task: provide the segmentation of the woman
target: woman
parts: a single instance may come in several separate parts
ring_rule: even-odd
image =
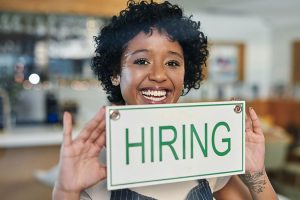
[[[159,104],[176,103],[181,95],[187,93],[191,88],[199,89],[202,78],[202,69],[205,64],[208,54],[206,37],[200,30],[200,24],[184,16],[180,8],[167,2],[159,4],[152,2],[148,3],[144,1],[137,3],[129,0],[127,9],[120,12],[120,16],[114,16],[109,24],[102,29],[100,34],[96,39],[97,45],[96,54],[93,59],[92,66],[108,96],[109,101],[114,104],[134,105],[147,104]],[[253,109],[249,109],[249,116],[246,120],[246,174],[240,176],[224,177],[205,180],[191,181],[113,191],[107,191],[105,182],[106,174],[105,164],[99,160],[99,154],[103,152],[105,144],[105,109],[101,108],[93,119],[88,123],[75,140],[71,139],[72,129],[71,116],[68,112],[64,114],[64,138],[62,146],[60,160],[59,177],[54,187],[53,194],[53,199],[128,199],[173,199],[212,199],[212,195],[217,199],[278,199],[269,181],[264,169],[264,138],[259,121]]]

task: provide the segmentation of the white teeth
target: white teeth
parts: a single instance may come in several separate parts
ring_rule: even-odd
[[[150,100],[153,101],[158,101],[156,102],[164,100],[166,97],[167,96],[159,97],[153,97],[149,96],[151,97],[147,96],[144,96],[145,98]]]
[[[144,95],[158,97],[166,96],[166,93],[168,93],[164,90],[143,90],[142,93]]]
[[[167,91],[165,90],[153,90],[147,89],[149,90],[145,90],[141,91],[141,92],[145,98],[150,100],[153,101],[161,101],[165,99],[166,97]]]

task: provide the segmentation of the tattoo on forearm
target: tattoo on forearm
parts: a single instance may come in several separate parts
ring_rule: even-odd
[[[245,175],[240,175],[241,180],[247,185],[250,190],[256,193],[260,193],[264,191],[265,187],[265,186],[267,182],[265,179],[264,173],[262,170],[261,172],[249,173],[243,174]]]

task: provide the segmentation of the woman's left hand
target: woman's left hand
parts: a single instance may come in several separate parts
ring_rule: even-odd
[[[265,140],[261,124],[257,115],[253,108],[250,107],[249,110],[248,115],[246,115],[246,128],[245,132],[246,132],[245,136],[246,144],[246,162],[245,160],[246,168],[246,172],[260,172],[264,170],[265,164],[264,166],[265,152]]]
[[[246,115],[246,128],[245,133],[246,147],[245,165],[246,163],[246,173],[239,175],[240,178],[243,182],[248,188],[251,194],[252,199],[258,200],[263,199],[278,200],[277,196],[267,176],[264,163],[265,157],[265,139],[261,125],[260,121],[254,109],[250,107],[249,110],[248,115]]]

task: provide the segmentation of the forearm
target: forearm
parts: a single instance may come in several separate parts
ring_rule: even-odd
[[[239,176],[240,178],[248,188],[250,192],[253,199],[256,200],[266,200],[264,199],[273,200],[278,200],[277,196],[270,182],[265,170],[260,171],[262,172],[252,172],[254,173],[247,172],[244,174]]]
[[[52,200],[79,200],[80,198],[80,192],[69,192],[61,190],[55,187],[54,188],[52,194]]]

